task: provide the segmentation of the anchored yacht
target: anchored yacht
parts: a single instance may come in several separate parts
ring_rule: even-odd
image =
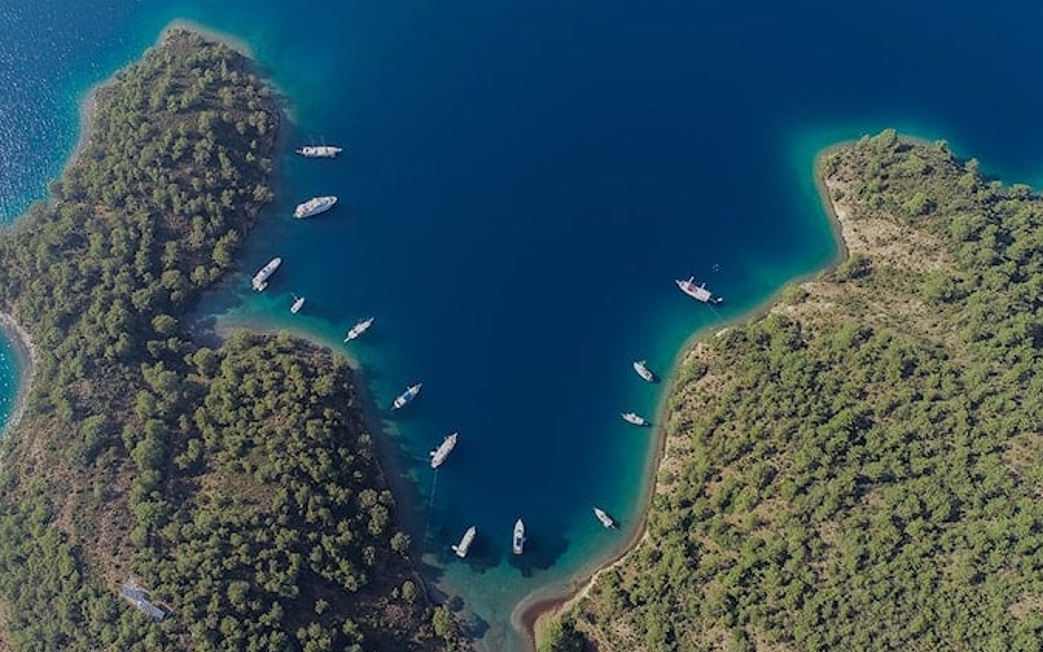
[[[596,506],[592,508],[595,515],[605,528],[614,528],[615,524],[612,518],[603,510]]]
[[[413,400],[419,393],[422,387],[422,383],[418,383],[409,387],[393,401],[393,409],[397,410],[403,407]]]
[[[512,552],[516,555],[520,555],[523,553],[525,541],[525,527],[523,521],[519,517],[514,526],[512,542]]]
[[[371,317],[360,321],[353,326],[346,334],[343,342],[347,342],[355,339],[361,335],[370,328],[374,321],[374,317]]]
[[[674,280],[679,289],[687,295],[699,301],[710,304],[717,304],[724,300],[720,297],[715,297],[710,291],[705,288],[705,282],[698,285],[695,284],[695,277],[693,276],[686,280],[678,279]]]
[[[476,535],[476,526],[471,526],[466,530],[459,543],[451,546],[451,548],[460,559],[465,558],[472,543]]]
[[[446,437],[443,441],[435,450],[430,452],[431,460],[430,464],[433,469],[438,468],[444,461],[449,454],[454,448],[457,442],[458,436],[458,432],[454,432]]]
[[[323,196],[321,197],[315,197],[307,201],[297,205],[294,211],[294,217],[298,219],[303,219],[309,217],[328,211],[337,203],[338,199],[336,196]]]
[[[630,423],[637,426],[645,426],[649,424],[647,420],[639,415],[633,412],[629,412],[621,414],[621,418]]]
[[[333,158],[343,151],[343,148],[334,146],[324,145],[315,146],[303,146],[294,151],[299,154],[307,158]]]
[[[275,257],[255,274],[251,281],[251,285],[254,290],[259,292],[264,290],[268,284],[268,280],[280,265],[282,261],[281,257]]]
[[[656,382],[656,378],[653,372],[648,368],[646,360],[641,360],[633,363],[633,367],[636,373],[644,380],[651,383]]]

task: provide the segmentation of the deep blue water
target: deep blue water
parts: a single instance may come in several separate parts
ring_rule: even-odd
[[[254,1],[248,3],[116,0],[29,0],[0,10],[0,216],[13,220],[61,168],[77,137],[77,99],[86,88],[138,56],[171,18],[186,17],[245,41],[291,103],[288,145],[323,141],[348,147],[337,161],[304,161],[282,152],[276,202],[243,255],[242,271],[201,306],[223,326],[251,321],[297,328],[334,343],[358,317],[376,315],[375,328],[348,351],[361,365],[389,444],[390,463],[409,506],[429,577],[460,606],[490,650],[515,650],[519,644],[509,625],[511,610],[531,591],[559,587],[613,552],[625,535],[602,530],[590,511],[595,503],[634,527],[645,492],[652,433],[627,426],[617,416],[626,409],[654,415],[663,386],[644,386],[629,367],[639,357],[664,376],[687,336],[757,306],[788,280],[822,267],[836,251],[810,175],[813,156],[826,144],[892,125],[928,138],[947,138],[958,153],[981,158],[985,170],[1013,181],[1037,181],[1043,166],[1041,59],[1036,44],[1043,22],[1043,4],[1021,1],[958,5],[940,0],[800,3],[589,0],[351,0],[341,3]],[[693,303],[674,289],[673,278],[695,274],[728,299],[718,313]],[[342,197],[335,211],[304,222],[288,217],[293,205],[317,193]],[[264,296],[248,293],[246,278],[275,254],[286,260]],[[451,430],[460,430],[460,443],[436,478],[426,466],[427,453]],[[391,417],[385,407],[407,384],[423,380],[425,392],[406,410]],[[529,548],[520,559],[509,554],[511,527],[518,515],[529,525]],[[448,547],[473,523],[480,532],[466,563],[451,557]],[[290,292],[308,297],[302,315],[289,316]]]

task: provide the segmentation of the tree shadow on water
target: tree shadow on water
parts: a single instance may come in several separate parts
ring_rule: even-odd
[[[456,598],[453,602],[459,603],[460,607],[459,609],[450,608],[456,616],[457,621],[463,633],[468,639],[475,640],[484,638],[490,627],[489,623],[472,611],[463,609],[463,599]]]

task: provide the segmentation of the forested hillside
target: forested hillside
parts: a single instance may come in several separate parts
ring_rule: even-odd
[[[602,574],[544,647],[563,650],[585,638],[602,651],[727,650],[831,651],[840,650],[1040,650],[1043,643],[1043,202],[1028,186],[1005,186],[982,177],[975,161],[958,162],[944,145],[903,140],[890,131],[833,150],[822,157],[819,172],[841,223],[849,256],[825,277],[788,289],[770,314],[698,343],[686,356],[672,393],[666,447],[648,520],[648,536],[620,565]]]
[[[235,254],[271,195],[269,175],[279,112],[270,91],[242,55],[188,32],[175,31],[98,93],[89,140],[52,188],[53,202],[34,205],[27,216],[0,236],[0,307],[27,329],[35,346],[35,374],[23,419],[3,437],[0,475],[0,609],[17,650],[432,650],[456,639],[450,620],[439,610],[435,636],[430,608],[407,559],[408,539],[395,530],[395,505],[380,473],[344,361],[285,337],[238,336],[215,350],[194,344],[182,320],[204,290],[236,266]],[[156,623],[117,594],[125,580],[136,579],[167,616]]]

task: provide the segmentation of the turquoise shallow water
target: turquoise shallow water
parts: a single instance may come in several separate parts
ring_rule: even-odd
[[[428,578],[450,597],[489,650],[515,650],[521,645],[509,626],[511,610],[531,591],[560,587],[613,552],[626,534],[603,531],[589,509],[598,503],[628,527],[638,523],[652,434],[629,427],[617,417],[625,409],[653,415],[663,387],[642,384],[629,366],[638,357],[666,375],[682,343],[694,330],[717,325],[761,303],[787,280],[823,266],[836,252],[810,175],[814,153],[827,144],[887,126],[899,126],[983,159],[985,169],[1018,181],[1038,179],[1043,137],[1036,124],[1043,99],[1034,47],[1043,9],[1028,1],[954,7],[936,0],[915,3],[736,3],[514,0],[351,0],[341,3],[85,0],[75,6],[53,0],[30,0],[0,9],[0,216],[10,221],[43,192],[74,146],[77,132],[77,100],[87,87],[138,56],[170,19],[185,16],[248,43],[288,101],[287,144],[327,141],[349,148],[337,161],[305,161],[281,152],[276,201],[242,257],[242,270],[201,306],[204,323],[288,325],[338,346],[343,331],[362,316],[376,315],[375,328],[348,351],[360,364],[371,395]],[[717,313],[680,296],[672,279],[695,273],[729,300]],[[334,212],[302,222],[288,218],[294,203],[332,191],[342,198]],[[460,430],[460,444],[436,477],[426,466],[427,454],[450,430]],[[246,278],[275,254],[286,261],[263,296],[248,292]],[[385,408],[408,383],[423,380],[424,394],[394,417]],[[466,563],[453,559],[448,547],[472,523],[480,532]],[[529,524],[529,547],[520,559],[509,554],[511,526],[519,515]],[[291,292],[308,297],[303,314],[290,317]]]
[[[0,432],[2,432],[2,424],[5,424],[13,412],[18,397],[19,379],[22,368],[21,362],[13,346],[12,342],[0,336]]]

